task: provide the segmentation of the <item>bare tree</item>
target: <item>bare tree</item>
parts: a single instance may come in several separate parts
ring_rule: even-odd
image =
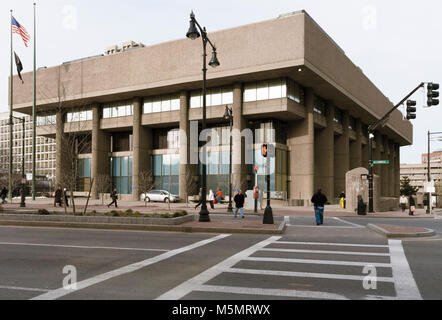
[[[139,189],[141,193],[147,193],[154,189],[154,179],[151,171],[143,171],[141,172],[140,172],[138,177]],[[147,204],[146,199],[145,197],[144,203],[145,201],[145,207]]]
[[[22,175],[20,174],[13,173],[11,177],[11,182],[12,188],[11,192],[12,194],[14,190],[19,188],[21,185]],[[5,186],[8,187],[9,181],[9,176],[6,174],[4,174],[0,173],[0,185],[1,187]]]
[[[95,184],[97,192],[101,195],[101,202],[103,206],[104,204],[104,194],[106,193],[110,193],[110,192],[112,185],[112,181],[109,175],[101,174],[95,178]]]

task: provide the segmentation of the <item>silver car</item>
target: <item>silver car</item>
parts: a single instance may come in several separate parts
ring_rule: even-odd
[[[179,199],[178,195],[169,194],[169,192],[164,190],[153,190],[143,195],[142,194],[142,199],[146,202],[162,202],[166,203],[170,201],[171,202],[173,203],[178,201]]]

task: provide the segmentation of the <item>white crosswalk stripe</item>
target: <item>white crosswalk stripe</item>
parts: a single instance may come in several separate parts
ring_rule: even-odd
[[[282,241],[280,237],[271,237],[225,260],[157,298],[161,300],[175,300],[184,298],[193,292],[204,292],[258,296],[302,298],[313,299],[359,299],[376,300],[407,299],[422,299],[410,270],[400,241],[389,241],[389,245],[371,244],[331,243]],[[363,286],[369,275],[362,272],[365,267],[376,268],[386,274],[375,277],[376,283],[383,284],[383,290],[388,290],[386,295],[384,291],[368,290]],[[251,288],[243,286],[241,280],[250,276],[261,277],[271,287],[274,279],[276,288]],[[302,285],[309,286],[309,281],[313,281],[310,287],[303,290],[292,290],[288,287],[281,289],[281,285],[286,277],[291,283],[296,279],[302,279]],[[340,292],[350,285],[354,287],[360,281],[360,294]],[[319,280],[328,280],[337,282],[343,281],[347,282],[343,289],[338,285],[331,286]],[[333,259],[323,259],[324,256],[329,257],[334,255],[344,257],[351,256],[352,261]],[[224,283],[218,285],[209,282],[216,278]],[[308,258],[300,259],[297,254],[309,254]],[[238,282],[234,275],[244,275]],[[319,250],[318,246],[329,248],[331,250]],[[361,268],[361,273],[357,275],[355,267]],[[361,259],[372,260],[373,262],[360,261]],[[352,251],[357,248],[363,251]],[[333,273],[329,270],[340,271]]]

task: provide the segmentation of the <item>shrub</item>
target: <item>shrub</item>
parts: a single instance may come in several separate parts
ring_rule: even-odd
[[[175,218],[185,216],[189,214],[187,212],[183,210],[179,210],[179,211],[174,212],[173,217]]]
[[[161,218],[171,218],[171,215],[168,213],[164,213],[166,214],[161,214]]]
[[[126,212],[126,214],[130,215],[133,214],[133,210],[131,209],[127,209]]]

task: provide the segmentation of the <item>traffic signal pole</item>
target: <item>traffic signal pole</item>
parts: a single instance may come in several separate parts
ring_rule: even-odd
[[[374,175],[373,168],[374,164],[373,153],[373,142],[375,130],[380,126],[384,126],[392,113],[408,99],[421,88],[424,88],[425,83],[423,82],[418,86],[410,93],[396,105],[385,115],[379,120],[368,128],[369,142],[369,201],[369,212],[374,214]]]

